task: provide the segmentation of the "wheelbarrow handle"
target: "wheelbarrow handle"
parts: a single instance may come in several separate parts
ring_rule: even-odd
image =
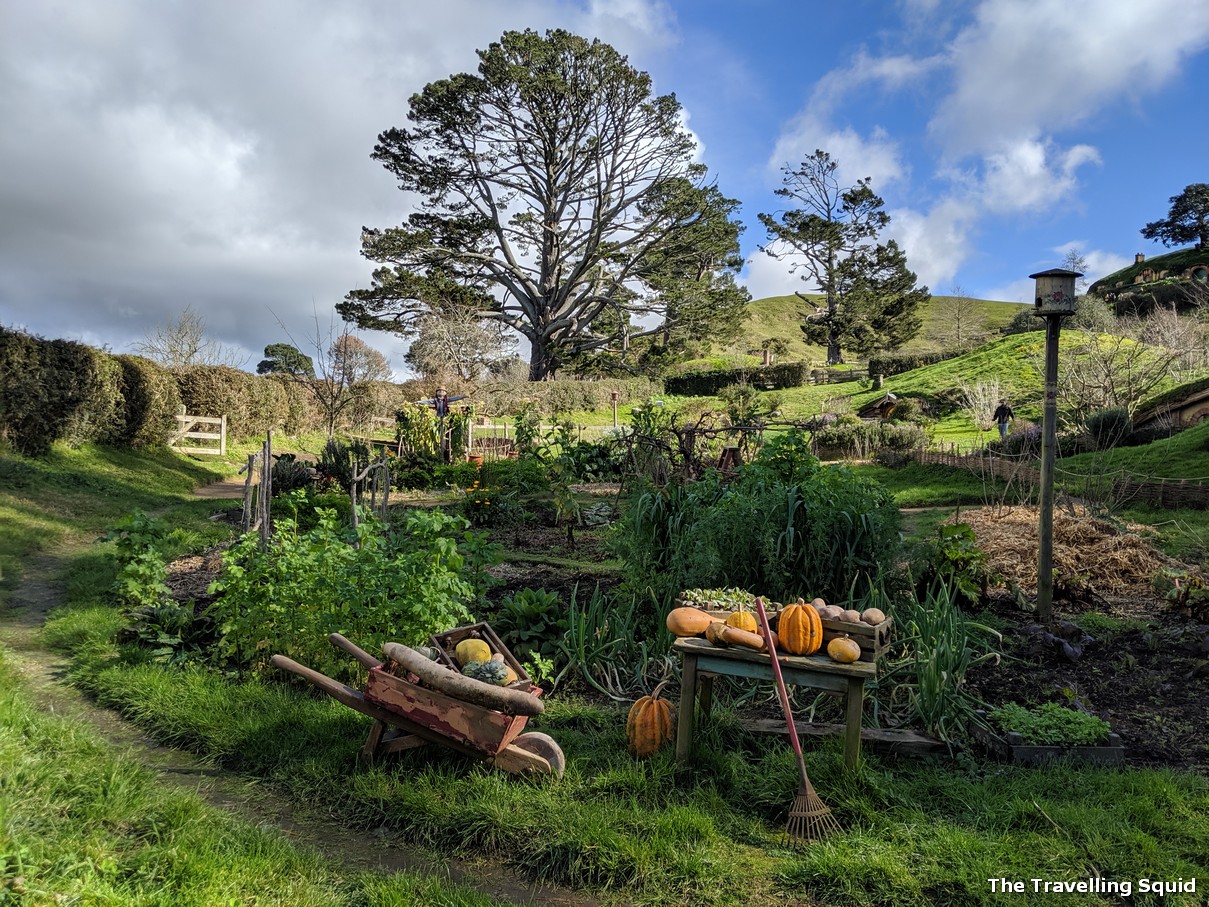
[[[328,638],[333,646],[346,652],[351,655],[365,667],[370,668],[379,667],[382,662],[338,633],[331,633]]]

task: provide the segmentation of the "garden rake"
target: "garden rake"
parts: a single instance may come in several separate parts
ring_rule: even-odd
[[[755,605],[767,644],[779,699],[785,716],[791,742],[798,764],[801,782],[798,792],[790,811],[786,831],[790,845],[798,846],[840,831],[840,826],[827,805],[821,801],[809,779],[786,688],[781,671],[775,645],[762,598],[757,597]]]

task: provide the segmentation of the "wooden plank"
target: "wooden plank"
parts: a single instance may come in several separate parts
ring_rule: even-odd
[[[850,664],[840,664],[823,655],[800,656],[780,655],[779,660],[783,670],[801,669],[844,677],[856,677],[871,678],[876,676],[876,664],[860,661]],[[770,656],[766,653],[740,648],[723,648],[715,646],[704,639],[693,637],[676,639],[673,647],[683,653],[691,651],[700,656],[708,655],[721,658],[728,663],[734,661],[766,666],[771,673]]]
[[[183,453],[206,455],[217,455],[221,456],[221,449],[217,447],[201,448],[203,447],[183,447],[177,446],[172,448]]]
[[[177,423],[201,424],[216,425],[220,425],[225,417],[208,417],[202,416],[189,415],[185,416],[176,416]]]
[[[918,755],[929,755],[948,751],[948,746],[943,741],[908,730],[896,729],[862,728],[860,734],[862,743],[877,751]],[[750,733],[787,736],[788,732],[784,719],[741,719],[738,724]],[[846,724],[831,723],[819,724],[796,722],[797,733],[803,737],[825,737],[841,735],[846,732]]]
[[[195,440],[212,440],[221,441],[222,437],[222,433],[212,432],[195,432],[191,431],[184,434],[183,438]]]

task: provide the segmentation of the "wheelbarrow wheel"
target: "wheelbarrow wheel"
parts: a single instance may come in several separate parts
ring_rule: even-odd
[[[511,744],[544,759],[550,764],[551,772],[558,777],[562,778],[565,768],[565,755],[555,740],[546,734],[539,732],[528,732],[520,734]]]

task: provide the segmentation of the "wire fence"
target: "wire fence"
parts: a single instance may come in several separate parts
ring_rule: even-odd
[[[1165,509],[1209,509],[1209,487],[1196,478],[1169,478],[1132,474],[1123,469],[1103,470],[1091,475],[1065,470],[1058,466],[1055,474],[1068,484],[1078,487],[1081,497],[1101,503],[1109,503],[1119,506],[1143,504]],[[919,449],[912,452],[912,458],[922,464],[934,464],[966,469],[1010,483],[1022,483],[1035,490],[1040,485],[1040,468],[1024,458],[988,454],[981,450],[964,450],[951,444],[948,449],[927,450]]]

